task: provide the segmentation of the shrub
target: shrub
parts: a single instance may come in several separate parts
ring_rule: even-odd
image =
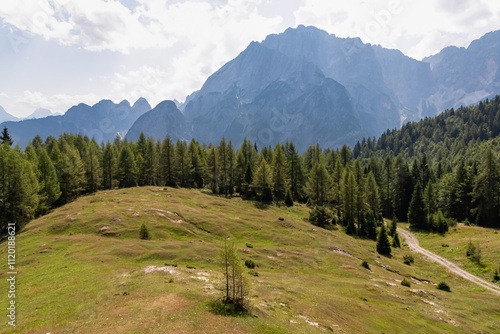
[[[142,224],[140,230],[140,239],[144,240],[148,240],[150,237],[149,232],[145,224]]]
[[[251,248],[253,248],[253,245],[249,243],[246,243],[246,247]]]
[[[255,264],[253,260],[246,260],[245,262],[245,266],[250,269],[251,269],[255,268]]]
[[[442,242],[441,247],[449,247],[449,245],[445,243],[443,243]]]
[[[321,206],[316,206],[312,211],[311,209],[309,216],[309,220],[313,225],[324,228],[331,224],[331,216],[325,209],[325,207]]]
[[[252,276],[258,277],[259,276],[258,272],[254,270],[250,270],[248,273]]]
[[[500,274],[498,270],[496,269],[494,273],[493,280],[495,282],[500,281]]]
[[[196,266],[189,264],[187,264],[186,267],[188,269],[196,269]]]
[[[399,236],[397,231],[394,231],[392,243],[392,247],[396,248],[400,248],[401,246]]]
[[[405,278],[401,281],[401,284],[402,286],[411,287],[411,285],[410,281]]]
[[[168,266],[177,267],[177,263],[165,263],[165,266]]]
[[[282,217],[277,218],[281,221],[284,221],[284,218]]]
[[[368,262],[365,260],[364,260],[361,265],[363,267],[369,270],[370,270],[370,268]]]
[[[414,259],[412,255],[405,255],[403,256],[404,262],[404,264],[411,265],[413,262],[414,264]]]
[[[437,289],[449,292],[451,292],[450,286],[446,283],[445,282],[441,282],[437,285]]]
[[[469,239],[469,243],[467,247],[466,255],[474,262],[481,265],[482,253],[481,249],[478,243],[476,247]]]

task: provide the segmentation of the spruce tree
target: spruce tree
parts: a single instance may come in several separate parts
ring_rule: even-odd
[[[39,213],[43,215],[47,212],[61,195],[57,174],[55,168],[46,151],[42,146],[38,146],[36,150],[37,155],[38,159],[38,167],[39,173],[38,182],[40,187],[39,196]]]
[[[393,238],[392,241],[392,247],[396,248],[400,248],[401,247],[399,235],[397,231],[395,231],[395,232],[392,238]]]
[[[488,148],[484,155],[480,173],[475,182],[473,191],[474,195],[474,200],[476,207],[477,224],[482,226],[495,227],[499,227],[500,205],[499,193],[500,185],[500,170],[495,156],[491,148]]]
[[[0,136],[0,141],[1,139],[2,144],[7,144],[12,147],[13,141],[8,131],[8,129],[5,125]]]
[[[423,195],[422,187],[420,181],[418,181],[415,188],[409,208],[408,215],[408,221],[411,227],[421,229],[425,229],[427,226],[427,219],[424,200]]]
[[[118,166],[119,170],[119,178],[118,176],[120,187],[133,187],[137,185],[137,171],[136,162],[134,158],[134,155],[128,144],[125,143],[122,147],[120,153]]]
[[[175,170],[176,164],[175,145],[169,135],[166,135],[162,143],[160,153],[160,166],[163,183],[167,186],[172,187],[176,185]]]
[[[390,245],[388,236],[386,230],[385,224],[383,223],[378,235],[376,248],[378,253],[382,254],[383,255],[390,255],[391,253],[391,245]]]

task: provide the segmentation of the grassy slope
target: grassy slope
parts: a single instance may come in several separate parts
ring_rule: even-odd
[[[416,234],[422,246],[456,263],[465,270],[478,276],[488,281],[492,281],[493,275],[495,269],[500,270],[500,231],[496,229],[491,229],[474,226],[467,226],[459,224],[443,236],[437,234],[421,233]],[[479,265],[467,258],[466,253],[469,240],[476,246],[479,244],[482,254],[481,264]]]
[[[196,190],[146,187],[102,192],[78,200],[30,223],[17,238],[18,270],[18,325],[14,333],[241,333],[311,333],[328,331],[386,333],[493,332],[500,327],[500,301],[498,297],[468,282],[449,274],[442,268],[415,254],[415,264],[410,267],[403,264],[402,258],[409,250],[395,250],[392,258],[380,257],[375,253],[375,242],[351,238],[342,232],[317,229],[303,220],[309,215],[306,206],[257,208],[255,202],[220,198]],[[243,259],[253,259],[258,266],[259,277],[250,276],[252,316],[232,317],[218,315],[209,302],[219,295],[220,277],[215,260],[224,236],[231,236],[238,244]],[[434,285],[412,280],[411,289],[399,285],[403,274],[436,282],[446,280],[452,288],[452,294],[437,290]],[[174,262],[178,264],[173,273],[158,271],[146,273],[145,268]],[[138,240],[141,223],[147,224],[153,240]],[[6,260],[0,264],[0,290],[6,291]],[[372,272],[360,267],[361,259],[368,259]],[[0,247],[0,258],[6,259],[6,246],[4,242]],[[399,274],[383,269],[380,264],[388,265]],[[6,309],[6,300],[2,298],[0,309]],[[0,332],[11,330],[1,323]],[[336,249],[347,251],[352,255],[339,254]],[[250,242],[254,248],[245,247]],[[186,265],[197,267],[190,270]]]

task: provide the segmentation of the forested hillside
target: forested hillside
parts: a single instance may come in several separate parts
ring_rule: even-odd
[[[319,225],[342,224],[349,233],[373,238],[373,226],[382,216],[410,222],[414,227],[444,232],[449,222],[462,221],[483,226],[500,227],[500,172],[498,162],[498,134],[500,130],[500,96],[476,106],[449,110],[436,117],[405,125],[401,130],[388,131],[379,138],[363,140],[352,149],[344,145],[339,151],[311,145],[301,157],[292,142],[260,148],[245,139],[239,150],[223,138],[218,144],[200,144],[194,139],[188,143],[178,140],[175,144],[168,134],[162,142],[141,135],[136,143],[116,138],[113,142],[101,143],[80,134],[62,134],[58,139],[49,136],[45,141],[37,135],[23,151],[18,146],[13,149],[6,128],[2,134],[3,144],[0,148],[0,182],[1,232],[4,233],[7,222],[15,222],[19,228],[32,218],[47,213],[51,208],[70,202],[79,196],[103,189],[149,185],[208,188],[214,193],[229,196],[239,195],[246,199],[292,205],[294,201],[302,201],[318,208],[323,217]]]

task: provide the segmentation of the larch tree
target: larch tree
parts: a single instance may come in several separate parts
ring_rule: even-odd
[[[272,166],[272,177],[273,191],[275,196],[279,199],[283,199],[285,194],[286,186],[285,178],[286,174],[286,159],[285,154],[282,148],[281,144],[277,143],[274,148],[274,154]]]
[[[331,197],[331,179],[324,165],[320,163],[316,163],[312,168],[310,172],[308,180],[305,187],[305,191],[311,201],[315,204],[320,206],[325,204],[330,201]]]

